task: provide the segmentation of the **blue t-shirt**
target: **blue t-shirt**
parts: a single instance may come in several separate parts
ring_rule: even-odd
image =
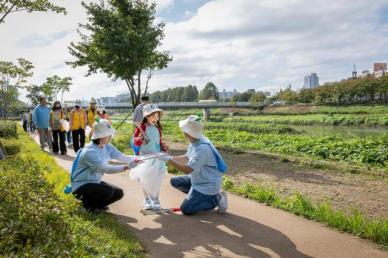
[[[190,175],[193,189],[203,194],[208,195],[214,195],[219,193],[221,189],[222,179],[223,173],[220,172],[217,167],[217,162],[214,154],[208,144],[201,144],[201,141],[207,141],[204,139],[199,139],[197,142],[193,143],[189,146],[185,156],[189,159],[187,165],[193,169],[193,171]]]
[[[101,165],[108,162],[113,159],[117,159],[121,154],[112,144],[107,144],[102,148],[92,142],[91,142],[83,148],[79,158],[78,165],[73,174],[79,175],[72,181],[72,191],[75,191],[81,186],[88,183],[100,183],[104,173],[96,169]]]
[[[145,135],[149,141],[146,145],[144,140],[143,143],[140,148],[140,154],[145,155],[143,154],[148,154],[157,153],[161,151],[160,140],[160,136],[159,131],[157,127],[153,125],[146,125],[146,130]]]
[[[50,111],[49,107],[47,106],[38,105],[34,110],[33,113],[33,121],[37,128],[45,129],[49,127]]]

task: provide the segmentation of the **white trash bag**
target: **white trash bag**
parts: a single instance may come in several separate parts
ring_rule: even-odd
[[[60,123],[64,128],[67,133],[70,129],[70,126],[68,121],[64,119],[60,119]]]
[[[145,192],[153,198],[157,198],[160,192],[161,184],[163,179],[167,173],[167,167],[165,162],[158,159],[148,159],[143,162],[136,167],[130,170],[130,176],[131,180],[139,181],[142,185]]]
[[[89,136],[90,133],[92,129],[88,124],[85,129],[85,135],[88,136]]]

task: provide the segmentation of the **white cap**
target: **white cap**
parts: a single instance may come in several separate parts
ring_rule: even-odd
[[[203,128],[203,124],[200,117],[194,115],[190,115],[189,117],[184,120],[179,121],[179,126],[184,132],[188,134],[194,138],[199,139],[204,135],[202,134]]]
[[[159,112],[160,112],[160,116],[161,115],[163,114],[163,110],[159,109],[157,106],[157,105],[150,103],[152,104],[148,104],[143,107],[143,117],[145,117],[152,114],[152,113]]]
[[[93,140],[103,138],[109,136],[114,136],[115,132],[115,131],[111,126],[107,120],[103,119],[99,119],[98,123],[97,121],[96,121],[93,126],[93,134],[91,138]]]

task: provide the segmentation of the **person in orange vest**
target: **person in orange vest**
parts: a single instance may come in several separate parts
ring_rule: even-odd
[[[76,104],[74,109],[71,111],[69,125],[70,123],[70,129],[72,132],[73,144],[73,148],[76,153],[77,153],[79,149],[84,147],[85,141],[85,128],[87,124],[87,116],[86,111],[79,105],[81,104]]]
[[[66,119],[60,103],[59,101],[55,101],[53,105],[52,110],[50,113],[50,126],[52,130],[53,142],[53,152],[54,154],[58,154],[60,148],[60,151],[62,155],[66,155],[67,151],[65,143],[65,130],[60,120]],[[59,138],[59,143],[58,140],[58,136]]]
[[[92,136],[93,132],[93,127],[95,120],[95,118],[97,115],[96,101],[92,98],[89,106],[86,111],[87,117],[87,125],[91,128],[90,133],[88,136],[90,138]]]

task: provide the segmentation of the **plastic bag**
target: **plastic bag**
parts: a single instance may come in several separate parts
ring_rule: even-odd
[[[85,129],[85,135],[88,136],[89,136],[89,135],[91,132],[91,128],[88,124]]]
[[[70,129],[70,126],[68,121],[64,119],[60,119],[60,123],[64,128],[67,133]]]
[[[167,168],[166,163],[157,159],[150,159],[146,160],[130,171],[130,179],[139,181],[142,185],[145,192],[147,194],[153,198],[157,198],[160,192],[161,184],[163,179],[167,173]]]

